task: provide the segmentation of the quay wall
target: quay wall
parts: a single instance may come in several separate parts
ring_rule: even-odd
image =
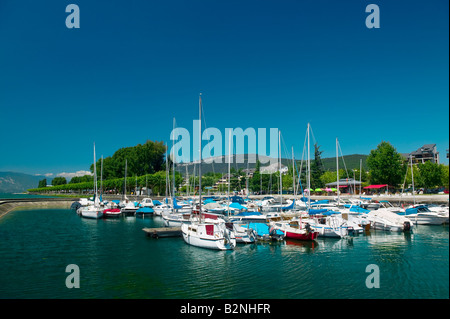
[[[20,209],[33,209],[56,208],[69,209],[72,203],[79,200],[78,198],[47,198],[43,199],[0,199],[0,219],[4,216],[9,212]]]

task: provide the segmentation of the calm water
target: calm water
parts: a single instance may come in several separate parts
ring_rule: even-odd
[[[449,298],[449,235],[448,226],[418,226],[414,234],[394,234],[380,231],[347,239],[319,239],[314,244],[289,241],[271,244],[240,245],[233,251],[212,251],[189,246],[181,238],[152,239],[145,236],[141,228],[163,226],[160,217],[142,219],[130,218],[115,220],[92,220],[80,218],[73,210],[28,210],[11,212],[0,220],[0,298],[184,298],[188,299],[211,298],[327,299],[356,298]],[[66,289],[65,281],[68,274],[65,270],[68,264],[77,264],[80,269],[80,289]],[[380,288],[367,289],[365,282],[368,275],[365,271],[368,264],[376,264],[380,270]]]

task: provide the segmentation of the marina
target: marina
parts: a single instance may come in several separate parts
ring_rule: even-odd
[[[80,217],[71,209],[14,210],[0,219],[0,253],[2,257],[0,272],[0,298],[129,298],[172,299],[221,298],[318,299],[435,299],[448,298],[448,225],[431,226],[417,225],[412,232],[390,232],[372,229],[362,234],[343,238],[329,238],[319,237],[313,241],[302,241],[286,238],[280,241],[258,241],[252,244],[237,244],[234,250],[216,251],[186,245],[181,237],[152,238],[146,235],[146,231],[164,229],[162,217],[158,216],[143,218],[132,216],[110,219],[92,219]],[[64,271],[68,264],[77,264],[81,272],[81,289],[67,289],[64,282],[67,275]],[[365,282],[367,277],[366,266],[376,264],[380,269],[380,289],[367,289]],[[21,237],[16,235],[20,228]]]
[[[449,300],[449,211],[450,173],[448,77],[448,0],[398,2],[324,1],[83,1],[68,4],[52,1],[0,2],[2,45],[0,64],[1,143],[0,172],[0,301],[21,317],[21,312],[62,312],[48,303],[64,298],[63,310],[86,317],[94,303],[99,314],[137,311],[140,303],[145,315],[160,312],[164,319],[190,317],[278,318],[293,313],[300,317],[325,316],[365,317],[375,311],[384,316],[406,315],[420,306],[419,300],[440,300],[424,309],[440,309],[440,302]],[[38,307],[21,307],[23,300],[35,300]],[[75,305],[77,299],[87,301],[89,308]]]

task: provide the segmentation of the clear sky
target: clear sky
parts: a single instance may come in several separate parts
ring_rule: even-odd
[[[117,149],[151,140],[168,142],[174,116],[178,125],[192,131],[192,121],[198,118],[198,95],[202,91],[206,124],[224,132],[226,127],[280,128],[287,150],[294,146],[297,159],[301,156],[307,123],[311,123],[315,139],[326,157],[335,156],[335,138],[338,137],[344,154],[367,154],[383,140],[391,142],[399,152],[411,152],[424,144],[436,143],[443,162],[447,163],[446,150],[449,146],[449,7],[448,0],[417,1],[305,0],[188,0],[150,1],[112,0],[108,1],[78,0],[0,0],[0,171],[12,171],[36,174],[71,172],[88,169],[92,161],[92,144],[96,142],[97,156],[111,156]],[[80,7],[80,29],[67,29],[65,8],[72,2]],[[380,29],[366,28],[366,5],[376,3],[380,9]]]

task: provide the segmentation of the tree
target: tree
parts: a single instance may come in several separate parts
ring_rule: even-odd
[[[85,175],[83,176],[76,176],[72,177],[69,183],[71,184],[74,183],[80,183],[93,181],[93,175]]]
[[[447,165],[441,164],[442,175],[442,179],[441,184],[443,186],[447,189],[449,188],[449,165]]]
[[[165,169],[165,158],[166,146],[161,142],[155,142],[148,140],[143,144],[139,144],[135,146],[122,148],[116,151],[111,157],[107,157],[103,159],[103,175],[104,179],[121,178],[125,176],[125,162],[127,162],[127,176],[141,176],[154,173]],[[99,159],[96,164],[98,173],[100,172],[101,166],[101,159]],[[90,167],[91,172],[93,172],[93,163]]]
[[[370,171],[370,182],[373,184],[387,184],[391,186],[396,186],[402,182],[402,177],[404,173],[404,169],[402,163],[402,157],[389,142],[382,141],[377,147],[377,149],[371,151],[367,159],[367,164]]]
[[[330,183],[336,182],[337,176],[336,172],[326,171],[320,177],[320,179],[323,185]]]
[[[321,158],[322,151],[319,150],[321,146],[318,146],[316,142],[314,145],[315,152],[314,150],[314,159],[311,164],[311,188],[320,188],[324,186],[320,178],[323,174],[324,173],[324,169],[323,164]]]
[[[47,180],[45,179],[41,180],[40,180],[38,184],[38,188],[45,188],[47,185]]]
[[[442,174],[443,172],[439,164],[431,162],[432,161],[426,161],[428,162],[418,164],[418,167],[423,185],[426,188],[432,188],[440,185],[442,181]]]
[[[62,185],[67,184],[66,178],[64,177],[58,176],[60,177],[57,177],[53,178],[52,183],[53,186]]]

